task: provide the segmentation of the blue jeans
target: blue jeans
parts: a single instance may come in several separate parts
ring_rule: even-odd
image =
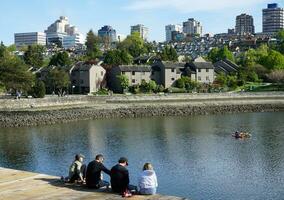
[[[139,194],[148,195],[152,195],[156,194],[156,188],[141,188],[139,192],[141,193]]]

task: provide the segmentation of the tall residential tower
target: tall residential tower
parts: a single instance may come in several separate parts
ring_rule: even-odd
[[[184,22],[183,23],[183,32],[188,35],[197,35],[202,36],[202,26],[200,22],[195,20],[194,18],[189,18],[188,21]]]
[[[263,33],[268,34],[272,34],[276,33],[280,30],[284,28],[284,9],[277,6],[279,5],[275,3],[271,4],[268,4],[267,8],[265,9],[263,9]]]
[[[255,32],[254,21],[252,16],[250,15],[245,14],[241,14],[236,17],[236,21],[235,32],[237,35],[247,35],[254,34]]]

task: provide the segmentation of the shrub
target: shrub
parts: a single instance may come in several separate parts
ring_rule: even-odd
[[[36,81],[35,85],[32,89],[32,96],[35,98],[44,98],[46,93],[45,85],[43,81]]]

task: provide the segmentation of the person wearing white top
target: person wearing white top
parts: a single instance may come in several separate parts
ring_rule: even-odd
[[[149,163],[145,163],[144,168],[143,166],[143,171],[140,176],[138,180],[138,189],[140,194],[148,195],[152,195],[156,194],[156,191],[158,186],[157,177],[155,171],[153,170],[153,166]]]

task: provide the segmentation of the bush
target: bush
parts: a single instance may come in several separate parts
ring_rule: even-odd
[[[154,92],[156,93],[165,92],[165,89],[163,85],[157,85],[157,86]]]
[[[35,98],[44,98],[46,93],[45,85],[43,81],[36,81],[35,85],[32,89],[32,96]]]
[[[92,94],[97,95],[108,95],[109,93],[109,92],[106,88],[103,88],[99,89],[99,91]]]
[[[175,83],[175,84],[177,88],[182,88],[180,89],[185,88],[185,83],[183,79],[182,78],[178,79]]]
[[[130,92],[134,94],[139,94],[140,92],[140,88],[139,87],[141,86],[137,85],[134,85],[129,87],[129,92]]]
[[[144,93],[148,93],[153,92],[156,90],[157,86],[156,82],[152,80],[148,81],[150,82],[148,83],[144,80],[142,80],[140,87],[140,91]]]

